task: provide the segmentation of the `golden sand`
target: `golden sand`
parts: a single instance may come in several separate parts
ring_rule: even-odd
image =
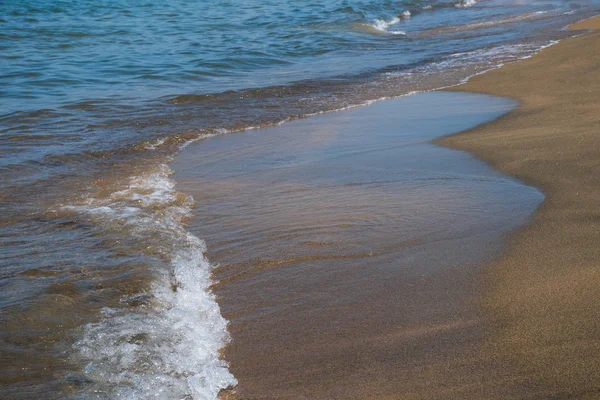
[[[566,40],[543,51],[534,57],[474,78],[455,90],[487,93],[521,100],[520,107],[503,118],[466,132],[439,140],[440,144],[471,152],[500,170],[542,189],[547,198],[535,214],[531,225],[511,236],[508,252],[485,269],[483,280],[486,291],[483,302],[484,314],[494,328],[482,350],[482,356],[501,359],[518,368],[535,390],[524,389],[520,398],[600,399],[600,51],[600,16],[571,25],[571,29],[595,30],[589,34]]]

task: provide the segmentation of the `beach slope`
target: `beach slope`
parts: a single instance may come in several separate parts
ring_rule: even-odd
[[[495,121],[462,133],[437,140],[439,144],[471,152],[499,169],[541,189],[547,197],[534,216],[530,225],[511,236],[509,248],[501,258],[486,267],[483,278],[486,289],[484,309],[494,331],[483,350],[488,356],[504,360],[521,369],[529,398],[564,399],[596,399],[600,397],[600,244],[600,72],[600,18],[596,17],[574,25],[569,29],[592,30],[587,34],[564,41],[543,51],[534,57],[476,77],[453,90],[485,93],[518,99],[522,103],[515,111]]]

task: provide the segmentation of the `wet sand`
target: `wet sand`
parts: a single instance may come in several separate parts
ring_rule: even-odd
[[[598,208],[600,197],[600,33],[600,16],[571,26],[571,29],[595,29],[592,33],[564,41],[529,59],[474,78],[456,90],[486,93],[518,99],[522,102],[518,109],[499,120],[467,132],[440,140],[441,144],[473,153],[499,170],[521,179],[542,189],[548,197],[535,215],[531,225],[511,236],[509,250],[498,260],[486,266],[483,277],[482,313],[493,327],[481,352],[483,357],[496,358],[519,368],[532,386],[519,398],[552,399],[599,399],[600,395],[600,215]]]
[[[234,395],[250,399],[468,398],[509,398],[514,388],[506,383],[512,369],[501,360],[481,359],[478,350],[487,336],[488,326],[480,316],[478,266],[501,251],[504,235],[524,223],[543,198],[538,191],[501,174],[467,154],[432,145],[430,140],[492,120],[515,106],[508,100],[467,94],[438,92],[382,102],[372,106],[319,116],[272,128],[212,138],[188,147],[173,164],[179,190],[193,195],[197,202],[189,229],[207,242],[209,259],[220,266],[215,270],[216,290],[224,317],[231,321],[230,330],[233,340],[224,353],[239,383]]]

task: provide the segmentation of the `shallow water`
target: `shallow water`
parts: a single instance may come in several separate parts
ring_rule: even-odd
[[[93,354],[101,349],[130,350],[137,345],[143,358],[158,351],[135,335],[93,348],[85,340],[85,334],[113,314],[134,320],[153,314],[155,332],[172,339],[172,331],[158,326],[173,324],[169,311],[191,292],[203,298],[208,313],[180,323],[208,329],[203,344],[207,349],[192,366],[159,357],[156,374],[181,383],[177,390],[211,386],[188,379],[201,365],[215,374],[205,382],[220,382],[208,391],[233,382],[215,353],[228,339],[216,304],[206,292],[211,265],[204,259],[193,265],[180,259],[203,251],[202,237],[190,237],[184,225],[190,216],[193,199],[175,190],[169,162],[186,144],[205,137],[276,124],[312,115],[457,83],[469,75],[530,55],[552,41],[574,33],[559,30],[568,23],[588,16],[600,3],[595,0],[521,2],[494,0],[465,4],[454,1],[393,1],[348,0],[328,2],[173,1],[166,3],[150,2],[17,0],[3,4],[0,22],[0,238],[0,311],[3,391],[10,397],[31,398],[33,393],[55,399],[57,393],[78,393],[88,385],[89,359],[73,356],[73,343],[80,343]],[[205,277],[174,297],[164,295],[164,288],[179,287],[178,271],[199,270]],[[155,389],[128,376],[128,389],[144,394]],[[178,342],[182,350],[188,337]]]
[[[513,100],[481,95],[445,92],[433,92],[377,103],[373,105],[292,122],[281,126],[210,138],[191,145],[175,158],[172,168],[176,171],[177,188],[195,197],[194,220],[190,222],[190,230],[207,241],[209,254],[240,258],[252,264],[250,254],[278,251],[287,252],[286,247],[292,243],[315,243],[325,252],[331,252],[327,245],[349,254],[379,254],[390,246],[395,251],[401,242],[403,251],[433,243],[491,235],[501,236],[524,222],[543,198],[539,191],[501,174],[469,155],[433,145],[431,141],[439,137],[464,130],[498,117],[516,106]],[[455,255],[476,260],[491,251],[473,240],[473,249]],[[448,267],[448,263],[423,263],[417,273]],[[224,275],[221,268],[216,270],[222,284],[225,275],[237,275],[235,268]],[[365,231],[377,238],[364,239]],[[281,240],[281,245],[273,244],[274,236]],[[308,246],[305,251],[313,252],[316,248]]]
[[[543,199],[541,192],[502,175],[467,154],[434,146],[431,139],[466,129],[507,112],[516,105],[512,100],[472,94],[435,92],[382,102],[371,106],[295,121],[279,127],[211,138],[187,147],[173,162],[178,187],[197,199],[189,229],[206,240],[218,283],[216,289],[224,316],[230,321],[233,340],[226,352],[242,398],[381,398],[400,391],[412,394],[407,398],[430,398],[435,391],[456,389],[449,383],[460,374],[465,381],[497,373],[482,364],[477,374],[467,374],[463,369],[469,360],[465,348],[473,348],[479,339],[477,264],[496,255],[502,247],[504,234],[523,224]],[[489,377],[477,396],[460,398],[504,398],[511,388]],[[432,378],[425,388],[420,386],[434,364],[443,368],[434,377],[447,381],[443,385]]]

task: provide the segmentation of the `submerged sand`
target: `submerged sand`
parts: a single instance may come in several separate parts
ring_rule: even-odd
[[[485,337],[478,310],[479,287],[474,272],[484,259],[498,254],[503,243],[500,237],[524,223],[544,197],[537,190],[518,183],[465,153],[431,145],[431,139],[472,127],[510,111],[517,104],[504,98],[460,93],[436,92],[381,102],[371,106],[301,120],[278,127],[212,138],[187,148],[174,162],[179,188],[196,199],[195,219],[189,228],[208,243],[208,258],[217,265],[215,290],[233,339],[224,354],[239,382],[236,392],[244,398],[305,398],[314,399],[383,398],[401,393],[414,398],[450,394],[484,380],[483,369],[475,358],[476,343]]]
[[[600,201],[600,32],[596,31],[564,41],[543,51],[532,58],[474,78],[456,90],[486,93],[518,99],[522,102],[518,109],[497,121],[439,141],[443,145],[472,152],[498,169],[542,189],[548,198],[534,215],[533,224],[511,236],[509,249],[501,258],[486,267],[482,280],[485,288],[482,309],[493,327],[481,352],[482,356],[505,361],[519,368],[521,376],[530,383],[518,397],[541,399],[600,399],[600,211],[598,205]],[[600,16],[571,26],[571,29],[600,29]]]

